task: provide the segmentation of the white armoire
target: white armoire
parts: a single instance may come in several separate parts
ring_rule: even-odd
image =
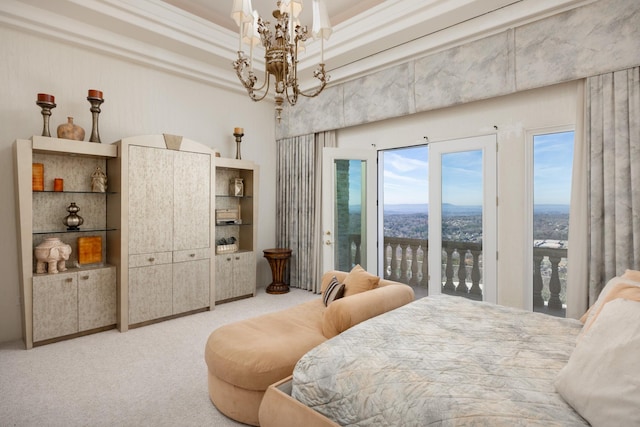
[[[147,135],[125,138],[115,143],[118,148],[118,158],[109,160],[109,169],[118,171],[113,187],[119,199],[109,208],[119,210],[119,215],[112,215],[121,223],[112,225],[119,231],[114,237],[119,247],[119,252],[112,261],[118,265],[118,326],[121,331],[155,321],[213,308],[215,301],[215,279],[214,237],[215,201],[211,190],[215,188],[215,151],[204,145],[178,136],[168,135]]]

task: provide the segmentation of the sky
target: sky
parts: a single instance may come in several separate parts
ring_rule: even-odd
[[[536,135],[534,139],[534,204],[569,204],[573,153],[573,131],[552,134]],[[385,204],[428,204],[428,145],[382,151],[384,164],[384,175],[383,179]],[[480,150],[465,152],[443,154],[443,202],[459,205],[481,205],[482,193],[481,189],[482,181],[481,171],[482,161]]]

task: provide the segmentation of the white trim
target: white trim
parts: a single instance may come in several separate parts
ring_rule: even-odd
[[[524,243],[523,253],[525,268],[523,272],[524,293],[523,298],[524,307],[526,310],[533,311],[533,223],[534,191],[534,136],[575,131],[575,125],[566,124],[539,128],[525,129],[525,163],[524,167],[525,177],[525,193],[523,210],[525,218],[524,231]]]
[[[441,224],[442,220],[440,207],[442,202],[441,173],[442,175],[441,162],[442,154],[456,152],[475,150],[483,150],[483,206],[482,223],[483,233],[482,246],[483,262],[482,281],[484,285],[483,294],[483,300],[497,304],[497,166],[497,134],[494,133],[470,138],[446,141],[446,143],[429,143],[429,211],[428,222],[429,234],[428,238],[429,242],[428,260],[429,264],[429,295],[440,294],[442,281],[441,272],[441,251],[432,249],[442,247]]]

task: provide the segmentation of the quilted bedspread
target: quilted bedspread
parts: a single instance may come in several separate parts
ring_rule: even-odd
[[[558,372],[567,362],[582,326],[581,322],[455,297],[442,295],[424,298],[355,326],[312,350],[297,363],[293,375],[293,397],[343,426],[580,426],[589,425],[555,392],[553,381]]]

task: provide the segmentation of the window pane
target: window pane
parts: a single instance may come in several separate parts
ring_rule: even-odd
[[[533,240],[534,244],[533,255],[533,302],[534,310],[558,316],[564,317],[566,309],[566,288],[569,217],[574,136],[574,131],[557,133],[535,135],[533,141],[534,169]]]
[[[384,277],[412,285],[417,297],[426,296],[428,285],[427,264],[428,211],[428,145],[385,150],[379,153],[383,168],[380,185],[383,189],[381,201],[382,205],[383,243],[379,249],[383,251]]]

